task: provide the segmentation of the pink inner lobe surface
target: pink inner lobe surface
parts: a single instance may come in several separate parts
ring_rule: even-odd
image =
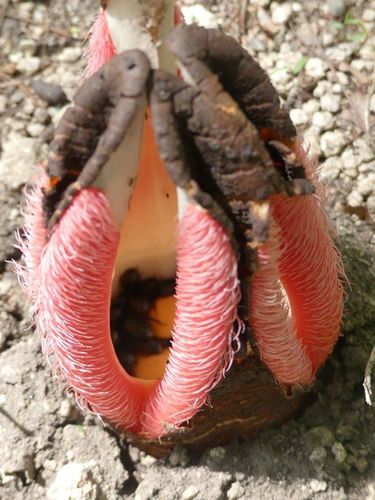
[[[237,303],[239,298],[236,260],[231,248],[229,240],[223,229],[208,213],[197,207],[190,205],[179,225],[179,235],[177,267],[176,308],[172,346],[164,377],[156,389],[155,395],[148,403],[145,409],[144,425],[150,434],[163,434],[165,424],[178,425],[190,419],[205,402],[209,391],[220,381],[231,364],[233,357],[233,351],[231,345],[237,334],[233,329],[237,316]]]
[[[73,391],[79,403],[109,421],[134,431],[139,430],[139,415],[142,403],[142,387],[124,371],[117,359],[110,337],[109,325],[112,273],[119,238],[119,234],[113,223],[108,203],[103,193],[95,189],[88,189],[82,191],[73,201],[60,222],[46,246],[41,263],[40,299],[38,321],[44,332],[46,354],[50,356],[69,389]]]
[[[288,197],[279,195],[271,197],[271,236],[268,242],[258,251],[259,269],[253,276],[250,294],[250,321],[261,357],[279,381],[286,384],[309,384],[314,380],[317,369],[331,352],[339,334],[343,305],[343,296],[341,260],[332,240],[328,221],[315,195]]]
[[[146,382],[130,377],[119,363],[111,341],[109,323],[111,282],[119,235],[114,226],[109,206],[104,194],[96,189],[85,189],[76,196],[47,243],[40,249],[39,272],[30,274],[30,279],[36,279],[35,288],[39,290],[37,298],[36,324],[43,337],[44,352],[80,405],[99,415],[115,426],[151,437],[164,435],[166,424],[178,426],[194,415],[205,402],[212,387],[221,379],[232,360],[231,340],[234,336],[233,323],[236,318],[238,294],[236,261],[224,231],[207,213],[196,207],[189,206],[179,228],[179,247],[176,306],[177,312],[168,367],[162,380]],[[34,220],[41,222],[41,205],[38,210],[28,214],[28,225]],[[24,254],[27,263],[28,252],[36,252],[25,241]],[[44,226],[34,224],[34,230],[45,236]]]

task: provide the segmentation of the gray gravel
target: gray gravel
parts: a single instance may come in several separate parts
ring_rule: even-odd
[[[46,157],[53,128],[62,112],[61,106],[33,91],[32,80],[60,86],[70,99],[79,84],[83,69],[81,40],[95,16],[94,2],[87,0],[54,1],[49,4],[13,0],[7,7],[0,38],[0,116],[1,120],[0,195],[1,212],[0,233],[0,498],[68,500],[132,498],[137,499],[280,499],[375,499],[374,435],[375,427],[374,410],[365,404],[361,384],[365,367],[375,336],[374,293],[375,209],[375,102],[374,91],[375,37],[375,1],[338,0],[299,2],[257,0],[249,1],[245,15],[240,16],[238,0],[184,1],[186,17],[208,26],[219,26],[242,42],[267,70],[310,149],[320,162],[320,175],[326,189],[326,203],[340,238],[352,291],[348,290],[347,317],[336,356],[328,362],[311,402],[302,416],[279,429],[268,430],[252,441],[241,441],[208,450],[201,456],[189,454],[183,448],[175,449],[168,459],[158,460],[123,442],[91,417],[82,415],[63,393],[41,354],[39,340],[28,326],[27,306],[7,259],[20,257],[13,245],[15,229],[21,224],[20,203],[22,190],[35,174],[35,165]]]

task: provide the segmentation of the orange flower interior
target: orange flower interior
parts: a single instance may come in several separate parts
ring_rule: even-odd
[[[119,293],[119,278],[126,269],[137,269],[140,273],[142,278],[154,278],[163,279],[174,278],[176,265],[177,223],[177,199],[176,188],[165,169],[160,158],[149,118],[145,120],[142,151],[138,176],[134,181],[135,187],[121,232],[121,238],[115,266],[112,293],[113,298]],[[173,295],[168,297],[162,297],[156,300],[149,316],[151,329],[154,337],[159,338],[170,339],[171,335],[175,310],[175,300]],[[163,348],[159,354],[137,354],[133,367],[133,375],[142,379],[162,379],[170,348]],[[126,349],[126,339],[123,339],[123,345]]]
[[[120,291],[119,279],[126,269],[138,269],[143,280],[148,278],[167,279],[174,278],[176,270],[176,256],[178,221],[178,209],[176,188],[165,169],[159,155],[154,136],[150,119],[146,118],[144,126],[143,144],[138,174],[129,207],[121,232],[121,238],[115,266],[112,291],[112,297],[116,298]],[[149,314],[149,324],[153,337],[157,339],[166,339],[160,352],[156,354],[145,353],[136,351],[135,358],[131,368],[132,375],[140,379],[149,380],[160,380],[163,376],[169,353],[169,348],[165,346],[171,337],[175,312],[175,300],[174,295],[156,299]],[[271,140],[277,139],[298,152],[298,146],[290,141],[280,137],[273,129],[261,129],[260,134],[261,139],[266,143]],[[283,168],[283,160],[274,157],[276,167]],[[127,351],[127,338],[121,338],[122,350]]]

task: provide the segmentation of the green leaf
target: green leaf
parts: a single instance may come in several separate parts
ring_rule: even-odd
[[[363,23],[361,19],[356,18],[352,17],[350,12],[347,12],[344,19],[344,25],[362,25]]]
[[[70,31],[73,36],[76,35],[78,35],[80,31],[78,27],[79,26],[74,26],[74,25],[70,27]]]
[[[331,26],[337,29],[342,30],[344,29],[344,24],[338,21],[332,21],[331,24]]]
[[[82,436],[86,436],[86,431],[83,425],[81,424],[77,424],[76,427],[78,431]]]
[[[364,41],[367,37],[367,34],[363,32],[361,33],[356,33],[348,34],[346,37],[347,40],[354,42],[360,42]]]
[[[291,70],[294,75],[297,75],[302,71],[306,64],[308,60],[309,59],[305,56],[302,56]]]

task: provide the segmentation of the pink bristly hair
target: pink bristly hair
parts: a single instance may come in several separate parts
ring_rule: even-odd
[[[147,387],[140,381],[128,375],[119,363],[111,341],[110,320],[111,283],[119,236],[112,219],[110,208],[104,194],[96,189],[86,189],[76,196],[47,244],[42,214],[40,188],[36,189],[29,199],[29,211],[25,214],[28,231],[22,245],[25,267],[19,271],[36,307],[35,318],[37,328],[43,339],[43,349],[53,367],[81,407],[88,409],[118,427],[154,438],[164,435],[166,428],[179,426],[194,416],[206,401],[210,390],[221,380],[233,359],[232,341],[237,339],[240,327],[235,328],[239,298],[236,260],[227,236],[219,224],[199,208],[189,206],[179,228],[179,240],[177,270],[176,313],[173,330],[173,342],[166,371],[162,380],[149,383]]]
[[[339,335],[343,309],[343,282],[344,274],[341,258],[333,243],[330,225],[326,215],[321,206],[319,197],[315,195],[288,197],[281,195],[270,197],[270,237],[267,243],[258,250],[259,269],[253,276],[250,293],[250,321],[257,346],[261,357],[279,382],[289,385],[299,384],[306,385],[313,383],[317,370],[331,352]],[[309,162],[303,150],[299,149],[300,156],[304,163],[307,175],[315,185],[317,192],[322,191],[315,176],[313,163]],[[298,142],[296,147],[302,148]]]
[[[31,305],[31,309],[30,314],[33,320],[38,309],[38,301],[40,289],[40,267],[41,259],[46,240],[46,230],[44,226],[44,218],[42,208],[43,193],[42,189],[47,185],[48,180],[41,166],[41,173],[39,180],[34,187],[25,189],[24,194],[25,203],[21,210],[24,222],[23,229],[23,235],[18,230],[16,235],[17,245],[23,257],[21,261],[14,263],[14,269],[17,275],[19,282]]]
[[[86,79],[93,75],[101,66],[109,61],[116,54],[116,50],[109,32],[104,10],[101,9],[88,35],[88,46],[84,54],[84,58],[86,61],[86,66],[85,77]]]

